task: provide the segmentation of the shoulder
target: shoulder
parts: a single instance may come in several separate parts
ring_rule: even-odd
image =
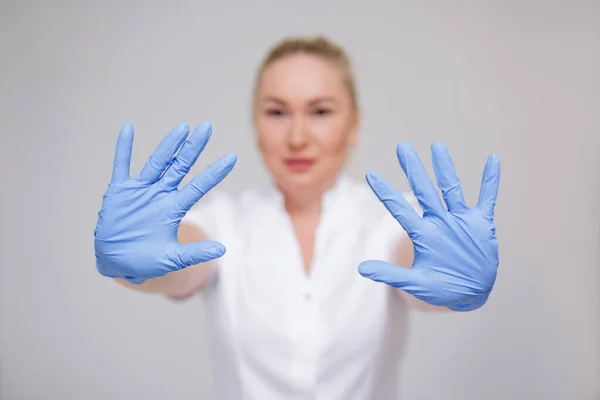
[[[212,240],[223,240],[224,233],[228,232],[235,224],[237,209],[237,196],[229,192],[215,188],[210,191],[201,198],[187,213],[182,220],[181,224],[190,225],[201,231]]]
[[[399,242],[404,240],[408,235],[402,226],[386,208],[384,204],[379,200],[366,181],[353,180],[349,182],[346,197],[347,201],[352,202],[351,209],[346,211],[356,222],[360,230],[368,232],[366,239],[370,248],[376,249],[380,249],[382,259],[391,260],[393,256],[392,251]],[[398,195],[403,197],[413,208],[419,215],[423,214],[416,198],[413,193],[398,191]]]
[[[255,188],[247,189],[237,192],[230,192],[216,188],[212,190],[196,203],[192,209],[188,212],[183,221],[189,223],[200,226],[211,225],[211,221],[219,221],[220,225],[226,226],[230,225],[239,227],[244,224],[249,217],[259,215],[274,209],[274,205],[278,202],[276,192],[271,188],[266,186]]]
[[[188,212],[184,218],[184,220],[193,220],[199,218],[205,218],[220,212],[224,212],[229,215],[235,208],[236,200],[236,196],[223,190],[212,189],[199,200]]]
[[[365,180],[361,180],[354,178],[345,178],[344,192],[347,205],[353,209],[360,212],[360,214],[369,216],[377,219],[390,217],[389,213],[383,204],[379,200],[373,191]],[[418,201],[412,192],[405,192],[399,191],[398,193],[403,196],[410,205],[421,215],[422,213]]]
[[[258,212],[263,209],[272,209],[273,205],[277,203],[278,193],[271,186],[266,186],[262,187],[259,187],[247,189],[240,192],[236,197],[236,203],[240,210],[251,210],[254,212]]]

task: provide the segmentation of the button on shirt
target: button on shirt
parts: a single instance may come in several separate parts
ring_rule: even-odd
[[[402,298],[389,286],[363,278],[356,270],[360,262],[369,259],[393,261],[392,256],[398,242],[409,239],[400,224],[387,212],[366,183],[342,175],[322,199],[322,213],[316,234],[312,265],[308,275],[305,271],[300,248],[280,192],[273,187],[246,191],[235,197],[214,189],[186,215],[184,222],[198,227],[212,239],[223,243],[228,251],[215,265],[214,279],[203,292],[208,304],[210,347],[217,398],[257,400],[285,399],[294,400],[383,400],[396,398],[397,375],[407,328],[407,310]],[[406,194],[407,199],[417,208],[415,198]]]

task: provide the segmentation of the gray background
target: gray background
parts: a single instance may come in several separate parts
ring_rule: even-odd
[[[394,147],[399,140],[411,140],[428,165],[431,140],[443,139],[452,153],[469,201],[475,203],[485,158],[495,150],[504,164],[497,214],[502,262],[496,288],[486,308],[474,313],[441,315],[413,314],[410,341],[399,382],[404,399],[598,399],[600,395],[600,231],[599,227],[600,3],[583,1],[411,2],[356,1],[252,2],[237,0],[218,5],[203,1],[130,3],[2,2],[0,9],[1,248],[0,395],[1,399],[207,399],[212,391],[203,304],[199,298],[180,304],[126,290],[95,272],[92,235],[102,195],[110,177],[115,140],[120,126],[130,120],[136,128],[133,169],[136,173],[163,135],[176,123],[185,119],[192,125],[209,118],[214,124],[213,138],[193,173],[229,150],[239,153],[239,165],[221,187],[231,191],[262,183],[267,179],[257,154],[248,110],[254,69],[269,46],[286,34],[324,33],[346,46],[355,63],[363,112],[361,144],[351,166],[361,176],[368,168],[380,171],[402,190],[408,187],[395,158]]]

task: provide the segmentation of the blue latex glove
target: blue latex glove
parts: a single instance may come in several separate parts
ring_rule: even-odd
[[[500,177],[500,159],[493,153],[488,159],[484,170],[478,205],[470,209],[465,203],[460,183],[448,151],[442,143],[434,142],[432,146],[432,157],[435,174],[447,208],[442,203],[438,193],[413,147],[407,143],[400,143],[397,148],[397,156],[411,187],[423,210],[422,219],[412,208],[401,193],[392,188],[376,173],[367,173],[367,181],[379,199],[407,232],[414,245],[415,256],[412,268],[406,268],[381,261],[364,261],[359,267],[359,272],[365,277],[399,288],[432,305],[446,306],[455,311],[469,311],[479,308],[486,302],[495,282],[499,262],[496,232],[493,218]]]
[[[178,186],[197,159],[209,140],[211,129],[210,123],[201,123],[188,138],[189,126],[181,122],[161,142],[139,174],[133,178],[129,177],[130,163],[133,139],[133,127],[129,124],[123,125],[117,142],[112,179],[104,196],[95,231],[95,250],[97,270],[104,276],[122,278],[137,284],[142,283],[145,279],[163,276],[168,273],[222,256],[226,250],[221,243],[206,241],[179,245],[177,237],[178,227],[183,216],[199,199],[221,181],[232,169],[236,161],[236,156],[232,154],[225,156],[213,163],[180,190]]]

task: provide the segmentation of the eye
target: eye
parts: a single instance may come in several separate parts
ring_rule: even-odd
[[[314,115],[317,116],[324,116],[328,115],[332,113],[332,110],[328,108],[320,107],[321,108],[316,108],[313,112]]]
[[[275,108],[271,108],[266,110],[266,114],[269,116],[278,117],[280,117],[284,115],[284,111],[281,109]]]

